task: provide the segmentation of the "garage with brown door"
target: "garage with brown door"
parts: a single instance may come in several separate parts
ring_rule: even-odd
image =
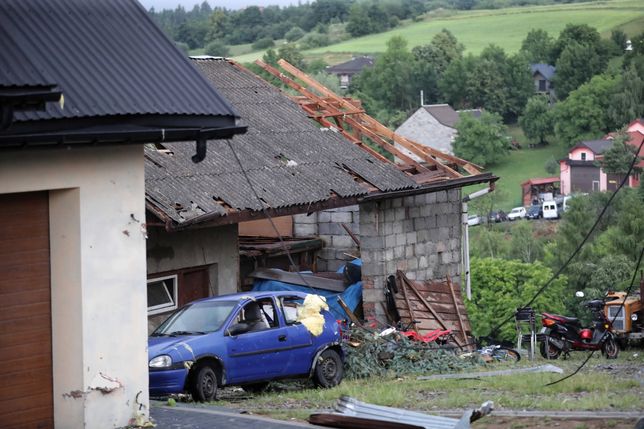
[[[52,338],[51,331],[51,307],[48,192],[34,192],[28,193],[0,195],[0,356],[2,363],[0,367],[0,426],[4,428],[53,428]]]

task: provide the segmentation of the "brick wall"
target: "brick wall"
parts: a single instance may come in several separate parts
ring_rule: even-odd
[[[461,198],[459,189],[360,204],[360,226],[361,254],[363,261],[363,305],[365,317],[372,316],[384,321],[384,287],[387,276],[395,274],[396,270],[403,270],[410,279],[424,280],[443,279],[449,274],[454,284],[460,285],[461,243]]]
[[[355,235],[359,236],[359,209],[358,205],[322,211],[308,215],[294,215],[294,235],[298,237],[316,235],[325,241],[325,247],[318,253],[317,266],[318,271],[335,271],[342,265],[353,258],[345,254],[358,255],[357,247],[341,224],[346,224]]]

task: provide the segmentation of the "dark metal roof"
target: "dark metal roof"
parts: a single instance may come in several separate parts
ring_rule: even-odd
[[[554,66],[547,64],[540,63],[536,64],[530,64],[532,74],[539,73],[547,80],[552,80],[555,74],[556,70]]]
[[[3,33],[0,42],[1,60],[0,85],[15,84],[56,84],[63,91],[64,103],[49,103],[44,111],[15,112],[13,131],[18,134],[22,122],[45,127],[41,122],[47,122],[46,131],[94,126],[87,123],[87,119],[99,119],[101,128],[105,126],[105,120],[110,119],[149,128],[174,127],[213,128],[234,127],[236,114],[232,108],[203,77],[187,59],[150,19],[142,6],[135,0],[1,0],[0,5],[0,27]]]
[[[294,101],[274,87],[237,65],[221,59],[199,59],[194,62],[213,85],[231,102],[249,126],[247,134],[236,137],[229,142],[220,141],[211,143],[213,153],[198,165],[190,161],[191,150],[179,144],[163,144],[167,151],[160,151],[150,145],[146,148],[146,194],[149,209],[163,220],[183,224],[237,214],[243,211],[259,212],[263,208],[249,187],[229,145],[233,146],[254,187],[269,208],[276,209],[298,206],[305,212],[308,205],[318,203],[344,205],[355,203],[355,198],[369,194],[417,188],[416,183],[391,164],[378,160],[331,130],[322,129],[309,119]],[[345,199],[344,204],[336,199]]]
[[[426,105],[422,107],[430,114],[439,122],[444,125],[449,127],[454,128],[459,119],[459,115],[450,105],[446,104],[438,104],[434,105]]]
[[[569,152],[577,148],[581,147],[585,147],[591,150],[594,154],[598,155],[603,153],[607,150],[611,148],[613,144],[613,140],[598,139],[600,140],[595,140],[583,141],[574,146]]]
[[[370,67],[374,65],[374,61],[372,57],[366,56],[359,56],[361,57],[356,57],[346,62],[326,67],[327,72],[339,75],[340,74],[355,74],[360,72],[366,67]]]

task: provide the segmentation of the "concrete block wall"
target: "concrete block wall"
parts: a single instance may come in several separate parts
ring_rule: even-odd
[[[384,288],[387,276],[395,274],[397,270],[403,270],[410,279],[423,280],[444,279],[448,274],[455,285],[460,283],[461,257],[461,193],[459,189],[431,193],[360,204],[360,227],[361,253],[363,261],[362,277],[363,281],[363,306],[365,317],[374,317],[379,320],[385,321],[384,305],[385,301]]]
[[[345,254],[358,255],[357,247],[341,224],[346,224],[355,235],[359,237],[359,205],[321,211],[309,215],[303,214],[294,216],[294,235],[297,237],[317,235],[324,241],[325,247],[318,253],[317,266],[318,271],[335,271],[346,262],[353,259]]]

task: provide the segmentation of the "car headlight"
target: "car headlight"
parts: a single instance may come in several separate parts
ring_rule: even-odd
[[[634,312],[631,316],[631,320],[633,321],[637,321],[638,319],[638,315],[635,313]]]
[[[154,358],[149,361],[149,367],[154,368],[166,368],[171,366],[172,364],[172,359],[170,356],[166,355],[161,355]]]

